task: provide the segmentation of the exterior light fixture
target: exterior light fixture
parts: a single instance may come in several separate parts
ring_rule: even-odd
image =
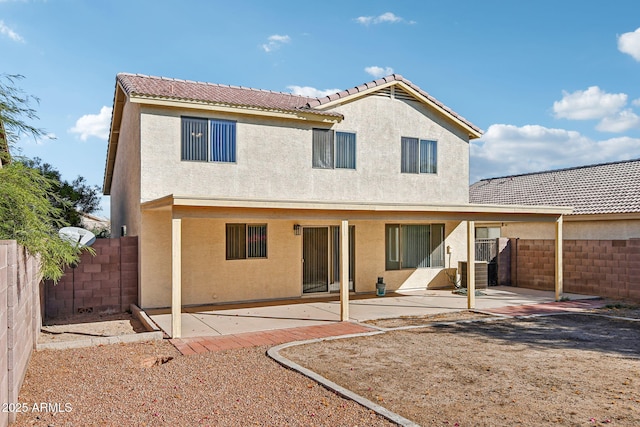
[[[301,235],[302,233],[302,226],[299,224],[294,224],[293,226],[293,230],[295,235]]]

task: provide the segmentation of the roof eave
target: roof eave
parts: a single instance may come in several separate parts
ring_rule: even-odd
[[[103,185],[103,191],[104,195],[110,195],[110,191],[113,175],[113,171],[119,139],[120,128],[124,106],[127,96],[118,79],[116,83],[110,128],[109,138],[107,150],[107,155]]]
[[[182,207],[206,208],[276,209],[280,210],[341,212],[354,212],[378,214],[408,213],[412,214],[443,217],[450,216],[460,219],[472,220],[477,219],[507,221],[555,221],[558,217],[572,213],[572,208],[551,206],[490,205],[478,204],[417,204],[393,203],[339,202],[284,200],[239,199],[227,198],[211,198],[191,196],[169,195],[155,200],[150,200],[142,203],[141,209],[162,209]]]
[[[345,118],[341,115],[321,113],[312,110],[267,108],[258,106],[241,105],[224,103],[193,100],[175,99],[136,94],[130,94],[129,98],[131,102],[141,104],[173,108],[192,109],[256,116],[265,116],[275,118],[308,121],[326,123],[339,123]]]

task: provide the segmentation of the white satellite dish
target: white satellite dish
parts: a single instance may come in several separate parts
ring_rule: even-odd
[[[91,246],[95,242],[96,238],[92,232],[82,228],[78,227],[64,227],[59,230],[59,234],[60,238],[69,242],[75,245],[82,246]]]

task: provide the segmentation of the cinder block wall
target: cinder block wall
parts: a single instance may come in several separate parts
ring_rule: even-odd
[[[563,244],[563,276],[565,292],[595,295],[617,299],[640,302],[640,239],[630,239],[628,240],[565,240]],[[555,262],[555,244],[553,240],[537,240],[519,239],[512,249],[517,257],[516,282],[518,286],[536,289],[554,290]]]
[[[98,239],[92,246],[96,253],[94,257],[87,253],[83,254],[79,263],[75,268],[67,268],[63,277],[56,285],[49,281],[45,282],[45,316],[50,319],[90,312],[122,312],[127,310],[132,303],[137,304],[138,286],[138,241],[136,236],[130,236],[113,239]]]
[[[41,325],[39,287],[40,280],[38,260],[30,255],[14,241],[0,241],[0,403],[17,403],[19,391],[22,384],[29,360],[37,341]],[[11,412],[1,412],[0,417],[0,427],[4,427],[9,423],[15,421],[16,414]]]
[[[516,253],[516,264],[515,277],[513,281],[516,286],[542,290],[554,290],[555,286],[555,240],[540,240],[518,239],[512,248]]]

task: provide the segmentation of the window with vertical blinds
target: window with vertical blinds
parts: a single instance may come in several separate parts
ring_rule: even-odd
[[[444,267],[444,224],[420,224],[416,225],[412,224],[386,224],[385,249],[385,260],[386,270],[395,270],[407,268]]]
[[[191,161],[220,162],[236,162],[236,122],[227,120],[207,119],[186,117],[182,117],[181,150],[181,159]]]
[[[401,137],[401,173],[418,173],[433,174],[437,173],[437,141],[429,140],[422,140],[417,138]]]
[[[324,129],[313,129],[313,168],[333,168],[334,146],[333,138],[334,134],[332,130]]]
[[[355,157],[356,153],[356,137],[355,133],[340,132],[336,132],[335,139],[336,137],[335,148],[335,168],[356,169],[356,161]]]
[[[207,140],[208,142],[208,123],[206,119],[188,118],[183,116],[182,121],[182,135],[181,160],[208,161]]]
[[[231,260],[253,258],[267,258],[267,225],[237,224],[226,224],[226,259]]]
[[[335,132],[329,129],[312,129],[312,164],[314,168],[332,169],[336,168],[349,169],[356,169],[356,134],[347,132]]]

